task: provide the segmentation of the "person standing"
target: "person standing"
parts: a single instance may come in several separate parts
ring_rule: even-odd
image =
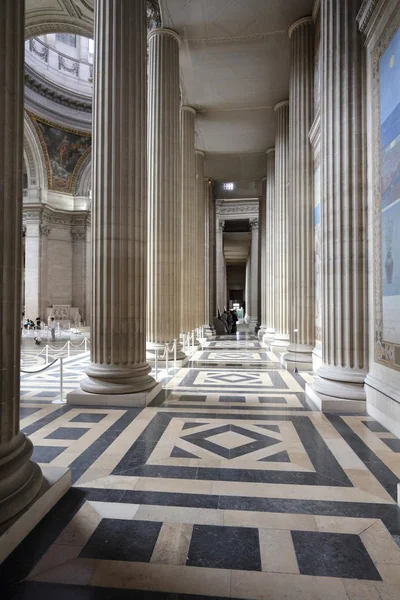
[[[56,329],[56,325],[54,317],[52,317],[50,323],[51,337],[51,339],[54,343],[56,340],[55,335]]]

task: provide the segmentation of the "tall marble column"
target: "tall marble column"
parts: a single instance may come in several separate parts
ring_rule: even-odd
[[[289,273],[290,291],[290,344],[284,357],[288,368],[296,368],[304,370],[312,370],[312,355],[315,339],[315,291],[314,262],[314,229],[313,158],[309,134],[313,121],[314,97],[314,23],[312,17],[306,17],[295,22],[289,30],[291,49],[291,69],[289,98],[290,132],[289,205],[289,223],[290,255]]]
[[[221,313],[223,312],[227,302],[225,292],[226,294],[226,270],[224,253],[223,236],[224,228],[225,224],[224,220],[217,218],[216,237],[216,267],[217,309],[219,309]]]
[[[259,309],[261,312],[261,322],[258,334],[259,339],[261,340],[266,330],[266,310],[267,300],[266,285],[267,265],[266,242],[266,176],[262,180],[262,196],[260,200],[259,212],[260,222],[260,231],[259,258],[260,280],[258,297],[259,299]]]
[[[197,275],[196,271],[197,259],[193,250],[193,241],[196,235],[198,224],[196,220],[196,178],[195,155],[195,123],[196,111],[191,107],[182,105],[181,110],[181,181],[182,217],[181,221],[182,235],[182,247],[181,262],[182,266],[181,281],[181,332],[186,333],[198,326],[195,306],[197,293],[196,288]]]
[[[275,167],[275,193],[276,201],[275,220],[275,267],[274,271],[275,287],[275,336],[271,345],[278,348],[283,348],[289,346],[289,330],[288,273],[289,255],[288,216],[289,156],[289,100],[278,103],[275,107],[276,120]]]
[[[322,253],[323,361],[314,383],[315,400],[322,409],[356,410],[363,407],[365,401],[364,382],[368,367],[367,240],[367,198],[365,128],[365,51],[356,19],[362,0],[321,0],[322,71],[321,76],[321,149]]]
[[[213,314],[211,311],[212,285],[212,277],[211,273],[212,267],[212,244],[211,225],[212,227],[211,216],[212,202],[211,191],[212,187],[211,182],[208,177],[203,177],[203,184],[204,206],[204,240],[205,244],[204,251],[204,311],[203,324],[204,322],[206,332],[210,334],[212,333],[211,327]]]
[[[179,125],[180,105],[179,82],[179,50],[180,38],[174,31],[164,28],[153,30],[148,37],[149,50],[148,61],[148,196],[149,204],[148,227],[148,289],[147,320],[147,349],[151,354],[157,349],[163,349],[166,342],[172,345],[175,338],[178,344],[177,358],[181,360],[185,358],[180,342],[181,282],[181,207],[180,184],[180,134]]]
[[[258,288],[259,284],[258,275],[259,240],[259,219],[254,219],[250,221],[251,235],[250,260],[250,289],[248,297],[250,306],[247,313],[250,318],[249,321],[249,329],[254,331],[256,324],[257,326],[258,312]]]
[[[276,256],[275,252],[276,244],[276,220],[275,175],[275,148],[269,148],[267,152],[266,202],[266,254],[265,275],[266,281],[265,285],[266,293],[266,315],[265,319],[266,329],[262,340],[267,343],[271,342],[275,333],[275,276]]]
[[[32,444],[19,429],[20,394],[21,306],[22,202],[24,69],[24,1],[4,0],[0,4],[0,201],[0,319],[2,332],[0,339],[0,523],[6,522],[27,507],[39,492],[42,482],[42,474],[39,466],[31,461]]]
[[[196,176],[197,217],[197,223],[196,264],[197,277],[195,293],[195,306],[196,310],[197,328],[205,324],[205,236],[205,222],[206,218],[205,213],[204,178],[204,152],[197,150],[195,152]]]
[[[93,216],[92,239],[93,281],[91,337],[91,363],[86,372],[88,377],[81,382],[81,389],[96,398],[78,398],[76,393],[69,394],[68,401],[72,403],[105,402],[146,405],[153,395],[147,392],[155,386],[146,357],[147,219],[147,165],[146,154],[147,120],[146,100],[147,92],[147,59],[146,0],[95,0],[95,61],[93,135]]]

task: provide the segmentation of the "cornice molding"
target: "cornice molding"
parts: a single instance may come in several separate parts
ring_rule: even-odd
[[[275,112],[279,110],[279,109],[284,107],[289,106],[289,99],[278,102],[274,107],[274,110]]]
[[[379,4],[382,4],[382,0],[364,0],[358,13],[357,18],[358,23],[360,32],[366,35],[368,34],[374,16]]]
[[[58,105],[62,105],[74,110],[91,114],[92,112],[92,102],[90,98],[85,98],[83,97],[80,99],[71,92],[71,94],[66,90],[47,81],[39,75],[36,71],[25,64],[25,86],[33,91],[37,94],[48,99]]]

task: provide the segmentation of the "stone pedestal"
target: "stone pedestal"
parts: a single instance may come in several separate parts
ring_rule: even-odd
[[[115,404],[121,395],[130,395],[130,406],[136,405],[135,394],[139,405],[143,405],[142,396],[156,385],[146,361],[147,214],[146,155],[147,121],[146,101],[147,97],[147,61],[146,0],[118,0],[120,1],[97,0],[95,7],[95,46],[93,144],[93,221],[92,234],[93,278],[91,338],[91,363],[86,372],[88,377],[81,382],[84,399],[87,393],[106,397],[115,396]],[[68,402],[77,402],[76,393],[68,397]]]
[[[288,195],[289,173],[289,101],[282,101],[275,106],[276,120],[275,167],[275,237],[275,266],[274,270],[275,290],[275,302],[274,311],[275,335],[271,346],[277,349],[285,349],[289,344],[289,333],[288,274],[289,249],[288,228]]]
[[[267,166],[266,189],[266,245],[265,252],[266,256],[265,267],[265,296],[265,320],[266,328],[263,337],[263,342],[270,343],[273,339],[275,332],[275,271],[276,257],[275,252],[276,244],[275,237],[276,233],[275,228],[276,217],[275,172],[275,148],[271,148],[267,150]]]
[[[290,299],[290,344],[284,358],[288,369],[312,370],[312,355],[315,338],[315,328],[314,225],[313,160],[309,134],[313,121],[314,91],[314,23],[311,16],[296,21],[289,30],[291,45],[291,66],[289,112],[290,124],[290,136],[289,235],[291,248],[289,265]]]
[[[181,106],[181,114],[181,197],[182,201],[181,224],[182,245],[181,262],[181,332],[186,333],[198,327],[196,311],[197,293],[196,287],[197,279],[196,267],[198,258],[193,250],[193,242],[197,237],[198,223],[196,219],[197,214],[196,199],[197,198],[195,156],[195,123],[196,111],[188,106]]]
[[[24,3],[13,0],[3,0],[0,4],[0,179],[0,279],[0,319],[2,331],[0,340],[0,523],[4,523],[18,515],[35,499],[42,485],[42,473],[38,465],[30,460],[33,448],[31,443],[19,429],[20,386],[21,311],[22,193],[24,70]]]
[[[323,361],[313,385],[313,390],[320,399],[320,409],[356,410],[365,408],[364,382],[368,367],[367,240],[367,196],[365,150],[365,52],[356,19],[361,4],[360,0],[321,0],[322,71],[321,76],[321,165],[322,233],[322,302],[323,310],[322,345]]]
[[[149,203],[148,226],[148,275],[147,306],[147,343],[148,359],[152,361],[157,350],[161,355],[167,342],[172,349],[174,340],[177,340],[177,358],[181,361],[185,359],[180,338],[181,287],[181,214],[180,181],[180,142],[179,119],[180,104],[179,89],[179,50],[180,38],[174,31],[167,29],[155,29],[149,34],[148,108],[148,195]],[[172,351],[168,357],[174,357]]]

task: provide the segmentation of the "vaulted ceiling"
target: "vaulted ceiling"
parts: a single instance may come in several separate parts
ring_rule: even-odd
[[[180,52],[182,101],[197,110],[196,130],[196,146],[207,153],[206,166],[207,174],[219,180],[231,180],[240,165],[240,180],[259,180],[262,175],[266,149],[274,145],[275,125],[273,106],[278,102],[287,98],[289,90],[290,51],[288,29],[295,20],[312,12],[314,0],[160,0],[162,24],[177,31],[183,40]],[[85,35],[92,35],[93,23],[93,0],[26,0],[27,37],[48,31],[73,31]]]

